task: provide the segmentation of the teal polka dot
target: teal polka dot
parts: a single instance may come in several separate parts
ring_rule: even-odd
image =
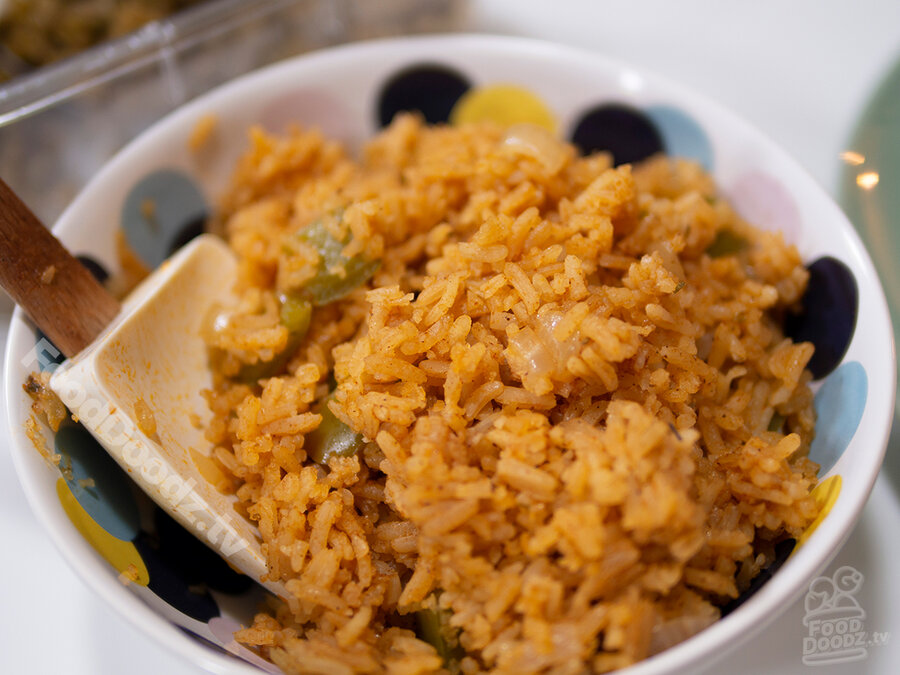
[[[55,451],[62,456],[60,464],[64,478],[76,500],[92,519],[112,536],[125,541],[132,541],[136,536],[140,526],[138,509],[130,487],[131,482],[127,475],[83,426],[67,421],[60,426],[55,438]]]
[[[174,170],[159,170],[147,175],[132,188],[126,199],[121,212],[121,224],[128,242],[136,254],[151,268],[155,268],[169,256],[177,245],[185,243],[185,233],[199,234],[208,212],[207,204],[199,188],[189,176]]]
[[[865,406],[867,395],[867,374],[860,363],[854,361],[843,364],[826,378],[815,396],[815,407],[817,414],[816,435],[810,449],[809,458],[821,465],[820,475],[826,474],[835,464],[848,446],[860,422]]]
[[[644,112],[653,122],[660,134],[661,133],[667,154],[696,160],[707,170],[711,170],[713,166],[713,152],[711,144],[706,134],[699,124],[684,112],[676,108],[661,105],[646,108]]]

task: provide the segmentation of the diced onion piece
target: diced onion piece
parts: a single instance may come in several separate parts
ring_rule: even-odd
[[[544,127],[530,123],[520,123],[512,125],[508,128],[503,140],[504,147],[508,148],[518,153],[532,157],[545,166],[551,175],[559,172],[569,159],[569,148]]]

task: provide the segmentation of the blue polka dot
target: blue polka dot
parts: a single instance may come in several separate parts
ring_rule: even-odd
[[[698,161],[707,170],[711,170],[713,166],[713,149],[705,132],[695,120],[677,108],[661,105],[648,107],[644,112],[649,116],[662,136],[667,154],[678,157],[682,157]]]
[[[139,530],[139,512],[130,487],[131,482],[127,475],[83,426],[65,420],[55,435],[55,449],[62,457],[61,466],[64,470],[63,475],[74,497],[95,522],[111,535],[125,541],[133,541]],[[84,481],[93,481],[92,485],[86,486]]]
[[[199,188],[186,174],[173,170],[158,170],[146,176],[132,188],[123,205],[121,216],[121,224],[129,244],[141,260],[151,268],[158,266],[180,244],[185,242],[190,234],[198,234],[198,225],[205,221],[208,211],[206,202]]]
[[[784,326],[785,334],[797,342],[809,341],[815,345],[815,353],[807,366],[817,380],[822,378],[838,366],[850,343],[854,332],[858,308],[858,292],[853,272],[842,262],[832,257],[824,257],[817,260],[808,267],[810,275],[807,289],[802,299],[800,313],[786,315]]]
[[[36,329],[35,336],[35,354],[37,358],[38,367],[41,372],[54,372],[59,365],[65,361],[65,357],[62,353],[49,339],[40,329]]]
[[[810,449],[809,458],[821,465],[820,475],[824,475],[833,467],[848,446],[859,424],[865,407],[867,396],[867,375],[862,365],[855,361],[843,364],[825,379],[815,397],[815,407],[817,414],[816,435]]]

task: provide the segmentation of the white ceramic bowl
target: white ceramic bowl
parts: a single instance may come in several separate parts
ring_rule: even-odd
[[[843,213],[797,163],[751,126],[712,102],[657,77],[586,52],[529,40],[479,36],[449,36],[385,41],[348,46],[290,60],[239,79],[179,109],[133,141],[85,189],[58,221],[54,231],[73,252],[86,255],[108,271],[118,267],[113,234],[121,226],[140,255],[153,265],[198,228],[245,144],[247,127],[256,122],[277,130],[293,119],[356,145],[376,132],[382,119],[404,106],[423,107],[434,122],[447,118],[462,92],[475,89],[491,114],[538,115],[555,122],[560,134],[590,148],[608,145],[619,159],[637,159],[658,148],[701,160],[744,217],[762,227],[782,229],[812,267],[814,292],[807,297],[808,315],[799,329],[814,338],[820,353],[817,405],[821,417],[812,457],[824,465],[819,496],[828,503],[827,516],[771,577],[730,614],[695,637],[630,669],[634,673],[682,672],[701,661],[706,664],[754,636],[792,602],[838,550],[855,523],[879,471],[892,419],[895,369],[891,329],[885,298],[869,257]],[[15,465],[31,505],[65,557],[93,590],[148,635],[212,672],[256,672],[253,655],[235,645],[229,633],[254,612],[259,594],[206,556],[204,549],[148,505],[87,435],[73,424],[47,441],[71,460],[73,474],[68,481],[41,459],[24,431],[30,403],[20,387],[29,371],[52,361],[32,327],[19,311],[12,320],[6,357],[6,396]],[[211,144],[199,154],[189,152],[186,144],[198,120],[212,112],[219,120]],[[147,574],[147,583],[123,585],[117,578],[130,561]],[[146,197],[156,201],[156,227],[149,230],[139,212]],[[77,480],[94,477],[97,488],[82,488]],[[209,590],[199,594],[188,589],[199,583]],[[204,559],[200,565],[184,564],[194,556]]]

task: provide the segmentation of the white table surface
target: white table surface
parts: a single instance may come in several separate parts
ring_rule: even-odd
[[[840,154],[870,92],[900,53],[900,3],[896,0],[759,0],[752,2],[685,0],[639,0],[611,2],[604,0],[472,0],[466,9],[467,29],[535,36],[589,48],[676,79],[740,113],[782,145],[832,194],[836,194]],[[28,509],[13,471],[3,432],[0,443],[0,673],[67,673],[72,675],[157,674],[187,675],[200,672],[143,636],[92,595],[68,567]],[[900,539],[891,535],[900,523],[900,456],[887,462],[855,532],[827,570],[850,564],[866,576],[857,600],[866,613],[866,629],[892,633],[887,646],[872,647],[865,662],[812,668],[801,664],[803,604],[801,599],[767,630],[708,673],[774,673],[821,672],[827,675],[858,673],[892,674],[900,671]],[[0,299],[0,339],[5,343],[9,303]],[[888,452],[900,453],[900,438]]]

